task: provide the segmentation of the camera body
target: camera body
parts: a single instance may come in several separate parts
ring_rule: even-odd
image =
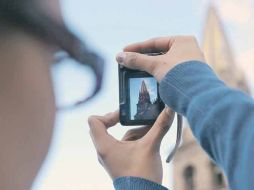
[[[120,65],[119,66],[119,93],[120,115],[120,123],[125,126],[140,125],[153,125],[159,115],[165,106],[160,98],[159,93],[159,85],[154,77],[147,73],[146,72],[129,69]]]

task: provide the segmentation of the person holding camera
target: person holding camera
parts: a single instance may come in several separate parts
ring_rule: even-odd
[[[223,170],[228,180],[230,189],[252,189],[254,185],[252,178],[254,174],[254,165],[251,158],[254,154],[254,129],[252,126],[254,123],[254,102],[252,98],[240,91],[228,87],[216,76],[212,69],[208,66],[195,38],[190,36],[176,36],[174,37],[165,37],[157,38],[127,46],[124,51],[118,54],[116,58],[119,64],[129,68],[148,72],[155,77],[160,84],[160,95],[165,104],[171,108],[172,110],[181,114],[187,118],[194,135],[203,148],[209,155]],[[97,150],[100,162],[107,171],[114,181],[115,190],[130,190],[134,189],[143,190],[162,190],[167,189],[161,185],[162,181],[162,174],[161,159],[159,153],[159,148],[161,140],[166,130],[172,122],[173,114],[168,107],[161,114],[152,128],[147,132],[147,128],[136,129],[130,133],[121,141],[117,141],[107,134],[107,128],[115,125],[118,121],[118,111],[104,116],[94,116],[90,117],[89,122],[91,129],[91,133],[95,146]],[[152,52],[165,52],[165,54],[157,56],[149,56],[143,54]]]
[[[163,100],[170,108],[165,108],[151,128],[145,127],[132,130],[125,135],[122,141],[117,141],[107,133],[107,129],[115,125],[119,119],[118,111],[101,116],[93,116],[89,118],[92,138],[98,153],[100,162],[108,172],[114,181],[116,190],[147,189],[167,189],[161,185],[162,175],[161,157],[159,153],[160,143],[172,123],[174,116],[174,111],[186,116],[196,137],[203,147],[209,154],[224,170],[228,178],[229,184],[232,189],[250,189],[254,186],[252,178],[254,166],[251,161],[254,130],[250,127],[253,122],[252,113],[254,109],[254,103],[252,99],[243,93],[229,88],[217,78],[213,71],[206,65],[201,51],[194,37],[167,37],[154,39],[126,47],[124,53],[119,54],[117,58],[118,62],[126,67],[145,71],[154,76],[160,84],[160,93]],[[51,141],[54,125],[56,108],[49,68],[58,50],[66,52],[72,58],[91,67],[97,79],[94,92],[89,97],[75,105],[86,102],[99,91],[101,85],[103,64],[99,56],[92,52],[74,35],[66,27],[63,23],[58,0],[43,1],[39,0],[21,0],[17,1],[1,0],[0,5],[0,98],[0,189],[9,190],[25,190],[30,189],[46,155]],[[167,54],[151,57],[142,54],[151,52],[164,52]]]

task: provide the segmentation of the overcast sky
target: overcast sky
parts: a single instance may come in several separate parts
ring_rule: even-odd
[[[133,42],[145,40],[153,37],[185,34],[188,35],[195,35],[201,42],[203,28],[206,16],[207,6],[210,1],[204,0],[133,0],[123,1],[109,0],[105,1],[97,0],[90,1],[82,0],[63,0],[63,10],[66,21],[72,30],[101,54],[105,58],[107,66],[105,80],[103,89],[101,93],[87,105],[76,110],[58,113],[54,137],[48,157],[34,185],[33,190],[113,190],[111,179],[97,161],[96,154],[91,140],[89,136],[89,131],[87,121],[88,116],[92,114],[103,114],[107,112],[114,111],[118,106],[118,82],[117,65],[115,61],[115,56],[125,45]],[[226,31],[234,50],[237,63],[244,69],[248,78],[253,84],[254,62],[254,3],[250,0],[217,0],[215,3],[223,20]],[[67,92],[70,88],[70,97],[89,90],[91,82],[89,72],[67,64],[67,66],[53,72],[53,74],[61,79],[55,79],[58,91],[62,85],[67,85]],[[168,152],[174,144],[176,131],[174,125],[162,145],[162,157],[164,163]],[[164,178],[163,184],[172,189],[172,174],[170,165],[164,164]],[[126,127],[117,126],[110,131],[116,138],[120,138],[128,128]],[[59,99],[64,97],[63,93],[58,92],[57,95]]]

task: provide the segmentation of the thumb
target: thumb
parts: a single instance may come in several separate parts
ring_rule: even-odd
[[[144,138],[144,141],[149,142],[154,147],[159,150],[160,145],[163,138],[165,136],[173,122],[175,114],[171,109],[167,107],[161,113],[154,124],[150,130]]]
[[[158,57],[152,56],[147,55],[133,52],[122,52],[117,55],[116,59],[119,64],[131,69],[145,71],[151,74],[152,74],[156,64]]]

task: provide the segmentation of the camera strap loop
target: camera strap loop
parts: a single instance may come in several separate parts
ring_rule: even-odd
[[[182,116],[179,114],[177,114],[177,134],[175,147],[173,149],[170,153],[166,160],[166,163],[169,163],[171,161],[175,154],[179,146],[181,141],[182,131]]]

